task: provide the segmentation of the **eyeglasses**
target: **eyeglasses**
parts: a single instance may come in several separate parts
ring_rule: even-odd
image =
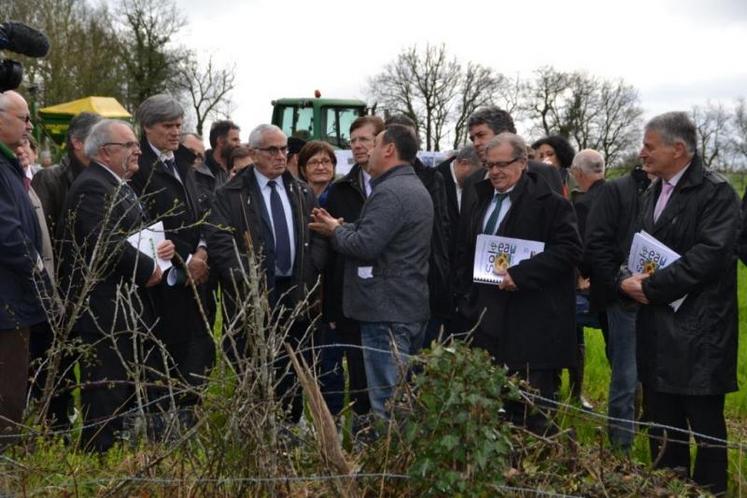
[[[130,141],[128,142],[113,142],[105,143],[101,146],[103,147],[113,145],[124,147],[130,149],[137,148],[135,147],[139,148],[139,143],[134,141]]]
[[[328,158],[323,158],[325,159],[315,160],[310,160],[306,163],[307,167],[324,166],[326,167],[332,165],[332,161]]]
[[[259,148],[255,149],[264,152],[272,156],[281,155],[288,155],[288,146],[279,147],[273,146],[269,146],[271,147]]]
[[[29,124],[31,121],[31,117],[29,114],[23,115],[19,115],[11,113],[4,109],[0,109],[0,112],[6,112],[11,115],[22,121],[26,124]]]
[[[487,169],[497,168],[500,169],[504,169],[523,158],[519,157],[515,157],[509,161],[486,162]]]

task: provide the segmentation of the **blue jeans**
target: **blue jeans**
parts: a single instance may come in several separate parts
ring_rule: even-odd
[[[408,362],[409,356],[418,353],[422,347],[427,321],[406,323],[384,322],[360,322],[364,362],[368,384],[370,405],[373,413],[382,418],[387,418],[385,404],[392,396],[394,389],[401,379],[401,374],[407,370],[403,367]],[[397,346],[395,355],[393,344]]]
[[[611,368],[611,378],[609,388],[608,415],[613,418],[624,419],[624,422],[610,420],[608,426],[609,439],[612,445],[626,451],[630,449],[635,435],[634,404],[637,380],[636,359],[636,323],[637,309],[626,309],[619,302],[607,307],[608,329],[608,339],[607,350],[608,358]]]

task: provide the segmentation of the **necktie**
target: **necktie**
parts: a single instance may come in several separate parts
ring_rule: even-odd
[[[509,195],[506,193],[498,193],[496,192],[494,196],[493,201],[495,203],[495,207],[488,220],[485,227],[484,233],[487,234],[492,235],[495,233],[497,226],[503,200]]]
[[[163,161],[166,166],[167,171],[178,180],[180,180],[181,181],[177,173],[176,167],[175,160],[174,158],[171,158],[167,159],[163,159]]]
[[[657,222],[661,214],[665,208],[672,193],[675,186],[665,181],[662,185],[662,189],[656,204],[654,212],[654,222]]]
[[[31,186],[31,179],[24,175],[23,178],[23,183],[25,191],[27,192],[30,190]]]
[[[142,216],[143,210],[138,198],[133,189],[127,184],[122,184],[122,191],[125,198],[129,203],[127,207],[128,211],[133,206]]]
[[[285,213],[279,193],[277,191],[277,183],[272,179],[267,185],[271,188],[270,203],[273,224],[275,231],[275,248],[276,266],[281,273],[287,273],[291,267],[291,260],[290,241]]]

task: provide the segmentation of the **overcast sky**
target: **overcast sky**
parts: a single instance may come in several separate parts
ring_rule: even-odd
[[[412,45],[445,43],[448,51],[464,63],[470,60],[491,67],[507,75],[529,76],[538,66],[551,65],[560,70],[582,70],[608,78],[622,78],[639,89],[643,106],[648,116],[669,110],[686,109],[709,100],[730,101],[739,96],[747,96],[747,63],[743,54],[747,44],[747,0],[633,0],[614,2],[577,0],[451,1],[409,2],[405,0],[382,0],[364,3],[338,0],[300,1],[263,0],[176,0],[189,22],[178,39],[206,59],[210,53],[223,65],[236,63],[235,111],[231,117],[241,126],[243,141],[252,127],[271,118],[270,100],[283,97],[311,97],[316,88],[330,98],[364,98],[368,77],[378,72],[403,49]]]

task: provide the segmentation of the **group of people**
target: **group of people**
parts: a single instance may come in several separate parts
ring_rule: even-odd
[[[708,438],[725,439],[724,395],[736,389],[737,317],[736,258],[747,259],[747,232],[741,231],[739,197],[723,177],[705,168],[697,152],[695,126],[684,112],[663,113],[646,123],[640,166],[617,180],[605,181],[605,159],[593,149],[576,153],[563,137],[546,137],[529,146],[517,133],[510,114],[493,106],[477,109],[466,122],[470,142],[434,169],[420,163],[416,125],[405,116],[360,116],[348,130],[354,165],[345,176],[335,179],[336,155],[329,143],[289,137],[275,125],[257,125],[242,144],[238,125],[228,120],[212,124],[207,152],[200,136],[182,131],[184,111],[174,98],[163,93],[146,99],[135,112],[140,138],[129,124],[85,113],[70,122],[66,154],[60,164],[27,177],[24,151],[32,123],[23,96],[10,90],[0,95],[0,409],[6,428],[21,420],[27,390],[29,357],[43,360],[55,336],[48,316],[61,296],[65,313],[75,313],[69,337],[91,347],[94,353],[80,360],[85,443],[97,451],[109,449],[125,426],[120,414],[134,403],[133,365],[147,366],[156,401],[167,378],[200,388],[216,358],[213,327],[220,304],[224,326],[250,319],[247,299],[257,274],[274,318],[287,328],[286,341],[312,358],[330,411],[336,416],[346,409],[387,418],[388,402],[409,358],[434,339],[467,340],[538,391],[541,407],[558,398],[561,369],[569,369],[572,389],[582,403],[583,325],[602,328],[612,373],[608,406],[610,443],[628,453],[635,434],[634,394],[640,381],[652,450],[660,466],[677,468],[718,494],[726,490],[727,452]],[[521,261],[492,268],[497,283],[476,282],[473,270],[482,250],[480,235],[540,243],[543,249]],[[677,261],[652,273],[631,273],[626,264],[633,234],[644,230],[681,256]],[[276,393],[292,423],[303,415],[302,397],[286,355],[273,359],[278,378]],[[252,327],[240,327],[218,344],[235,366],[255,353]],[[128,236],[157,221],[163,222],[165,237],[149,255],[128,242]],[[61,378],[49,414],[54,423],[65,424],[73,380]],[[549,429],[548,418],[509,404],[506,417],[537,432]],[[188,394],[175,399],[187,417],[200,396]],[[694,431],[698,449],[692,474],[687,430]],[[70,358],[64,357],[60,377],[70,376]],[[676,312],[668,303],[687,296]],[[352,407],[343,406],[346,383]],[[147,338],[133,348],[137,331]]]

